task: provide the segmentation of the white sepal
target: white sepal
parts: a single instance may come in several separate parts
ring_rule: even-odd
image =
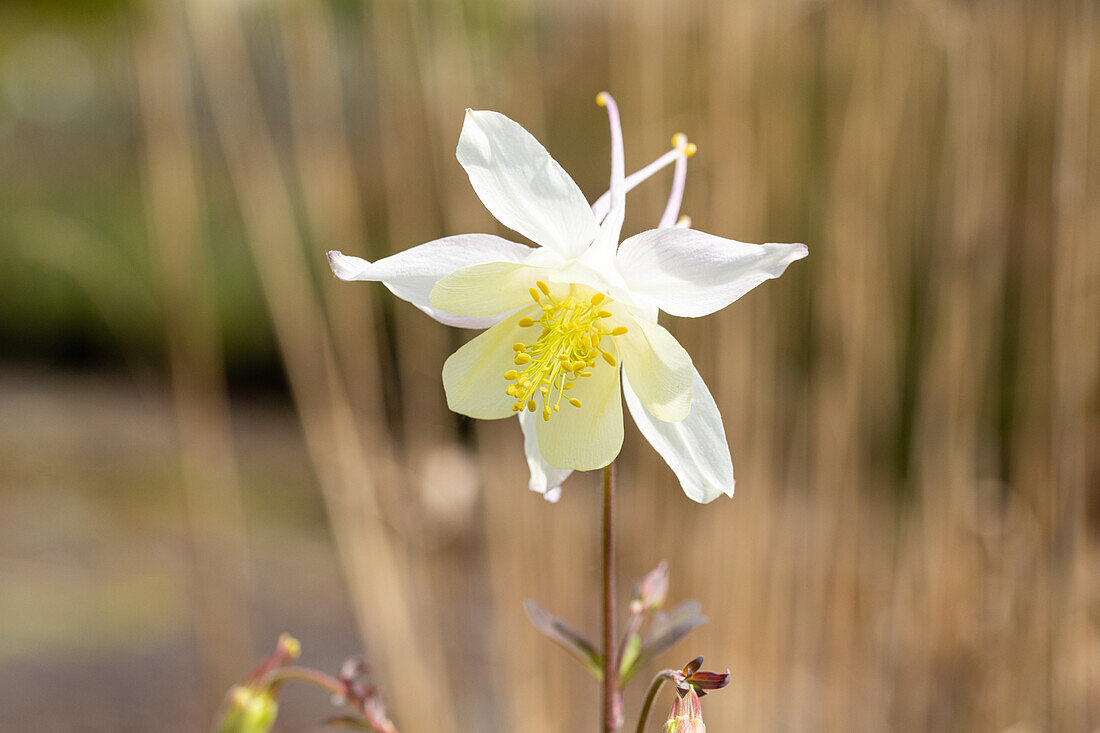
[[[468,328],[486,328],[498,322],[500,317],[470,317],[449,312],[430,306],[430,292],[440,279],[468,266],[492,261],[521,262],[533,252],[532,248],[490,234],[467,234],[447,237],[426,243],[373,262],[333,250],[328,253],[329,264],[334,274],[342,280],[381,282],[398,297],[413,304],[438,321],[449,325]]]
[[[542,495],[548,502],[555,503],[560,499],[562,482],[573,472],[569,469],[557,469],[546,462],[538,448],[538,440],[536,426],[536,420],[541,419],[535,413],[524,411],[519,414],[519,421],[524,437],[524,447],[526,458],[530,471],[529,489]]]
[[[467,110],[456,154],[468,175],[474,190],[485,206],[501,223],[540,245],[554,249],[564,257],[577,257],[595,239],[598,229],[595,218],[583,194],[575,182],[532,135],[516,122],[497,112]]]
[[[704,316],[722,309],[767,279],[779,277],[790,263],[808,255],[804,244],[751,244],[723,238],[690,229],[672,227],[646,231],[629,238],[620,245],[617,255],[618,268],[636,297],[642,297],[671,315],[691,317]]]
[[[732,497],[734,490],[733,466],[720,414],[713,398],[698,372],[693,367],[693,396],[690,413],[680,422],[664,422],[653,417],[644,407],[624,375],[623,388],[626,403],[640,431],[671,468],[679,480],[686,495],[696,502],[707,503],[724,494]]]

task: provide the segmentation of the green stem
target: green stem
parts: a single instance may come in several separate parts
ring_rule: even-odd
[[[651,682],[649,687],[642,707],[636,732],[643,733],[653,704],[661,687],[666,680],[671,678],[675,670],[667,669],[658,673]]]
[[[604,468],[603,479],[602,547],[603,565],[602,589],[603,593],[603,686],[602,707],[603,729],[604,733],[615,733],[620,730],[619,716],[616,703],[619,675],[615,639],[614,562],[614,499],[615,479],[614,462]]]

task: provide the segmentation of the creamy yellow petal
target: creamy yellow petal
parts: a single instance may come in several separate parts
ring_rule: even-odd
[[[468,316],[491,316],[507,312],[531,302],[529,290],[537,280],[546,278],[546,268],[534,267],[519,263],[502,261],[474,265],[460,269],[438,281],[430,292],[430,303],[435,308]]]
[[[694,369],[690,356],[668,331],[656,323],[618,312],[619,320],[628,327],[628,332],[616,338],[626,376],[642,404],[655,417],[668,423],[684,420],[691,408],[693,375]]]
[[[509,383],[504,377],[505,372],[515,368],[513,344],[522,340],[527,330],[519,327],[519,318],[536,314],[539,309],[533,305],[512,315],[468,342],[448,358],[444,365],[442,375],[449,408],[455,412],[479,419],[498,419],[513,416],[512,406],[516,399],[504,393]]]
[[[593,470],[606,466],[619,454],[623,440],[623,419],[619,370],[600,359],[592,369],[592,376],[578,379],[575,388],[566,394],[581,401],[581,408],[574,407],[563,400],[560,411],[553,413],[549,421],[537,418],[538,447],[543,457],[552,467],[560,469]]]

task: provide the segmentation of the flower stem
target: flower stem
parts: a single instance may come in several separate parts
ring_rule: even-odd
[[[636,733],[644,733],[645,726],[649,716],[652,706],[661,687],[672,671],[673,670],[662,670],[652,680],[649,687],[640,713],[639,721],[637,726]]]
[[[310,683],[325,690],[333,695],[343,697],[346,693],[346,688],[340,681],[333,677],[313,669],[301,667],[284,667],[274,671],[268,679],[268,683],[276,683],[291,680],[296,680]]]
[[[602,589],[603,593],[603,687],[602,706],[603,728],[604,733],[616,733],[620,728],[620,716],[616,699],[618,691],[618,671],[615,639],[614,560],[614,504],[615,472],[613,463],[604,468],[603,479],[602,547],[603,565]]]

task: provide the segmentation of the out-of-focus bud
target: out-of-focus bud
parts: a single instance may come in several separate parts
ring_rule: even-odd
[[[225,712],[217,729],[218,733],[268,733],[274,725],[278,711],[278,702],[268,689],[258,690],[239,685],[231,688],[227,697]]]
[[[278,712],[279,683],[273,681],[272,676],[275,671],[287,665],[300,655],[301,647],[298,640],[287,634],[282,634],[279,639],[275,650],[254,669],[243,684],[233,686],[228,692],[222,708],[223,712],[216,733],[268,733],[274,725]]]
[[[702,716],[701,705],[698,695],[692,690],[682,697],[678,695],[666,722],[666,733],[706,733],[706,728]]]
[[[669,570],[666,562],[662,561],[656,568],[635,584],[633,597],[630,603],[630,612],[635,615],[661,607],[666,599],[669,585]]]

